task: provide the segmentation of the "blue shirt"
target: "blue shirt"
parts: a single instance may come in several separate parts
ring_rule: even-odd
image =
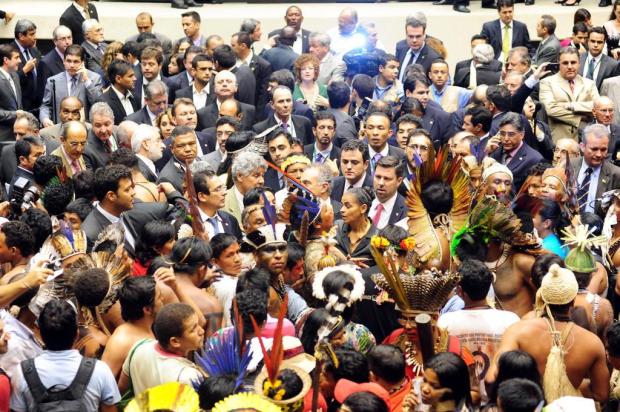
[[[441,105],[441,101],[445,92],[450,88],[458,88],[458,109],[462,109],[467,105],[471,98],[473,94],[473,90],[466,89],[456,86],[445,85],[443,90],[439,91],[434,84],[431,84],[430,89],[434,101]]]
[[[554,253],[564,260],[567,254],[567,250],[566,246],[562,245],[557,235],[552,233],[544,238],[542,244],[542,248],[550,252]]]

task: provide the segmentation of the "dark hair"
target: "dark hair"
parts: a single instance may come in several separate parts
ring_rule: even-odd
[[[401,105],[400,114],[402,116],[409,114],[416,116],[415,113],[420,113],[425,114],[425,109],[419,99],[412,97],[406,97]]]
[[[514,378],[503,382],[499,386],[497,399],[503,412],[530,412],[535,410],[544,400],[544,396],[540,386],[529,380],[520,378]]]
[[[91,202],[87,199],[83,198],[77,198],[69,203],[66,208],[65,212],[73,213],[77,214],[81,221],[83,222],[94,207]]]
[[[354,306],[347,306],[346,305],[348,300],[348,295],[353,291],[355,280],[352,276],[345,272],[334,268],[335,269],[324,277],[321,285],[324,291],[326,297],[325,301],[327,302],[332,300],[332,296],[337,296],[337,302],[346,306],[344,312],[341,314],[347,324],[351,319],[353,314]],[[332,313],[332,315],[337,315],[337,313]]]
[[[122,45],[121,50],[122,55],[126,58],[130,56],[130,55],[142,61],[142,56],[141,54],[143,50],[142,45],[137,42],[139,41],[127,41]]]
[[[404,175],[405,168],[403,164],[397,157],[388,155],[381,158],[377,163],[376,168],[380,167],[385,168],[394,168],[397,178],[402,178]]]
[[[329,357],[325,364],[325,372],[330,374],[336,382],[341,379],[347,379],[357,383],[361,383],[368,382],[369,378],[369,367],[366,357],[362,354],[353,350],[341,349],[337,349],[335,352],[339,364],[337,369]]]
[[[234,34],[233,33],[233,37],[237,37],[237,44],[245,44],[248,49],[252,47],[253,41],[251,37],[249,32],[243,31],[241,31]]]
[[[127,62],[123,60],[113,60],[109,66],[107,70],[107,75],[109,80],[112,84],[116,84],[116,76],[123,76],[130,71],[133,71],[133,67]]]
[[[167,221],[163,220],[154,220],[146,223],[142,229],[142,235],[138,242],[136,253],[139,260],[142,264],[147,264],[155,257],[159,255],[155,248],[162,248],[168,241],[175,239],[176,232],[174,226]]]
[[[198,53],[200,54],[196,54],[192,60],[191,64],[193,69],[197,69],[198,63],[207,61],[208,62],[214,63],[213,58],[203,53]]]
[[[424,74],[420,73],[415,73],[407,75],[404,80],[403,85],[404,90],[411,93],[415,90],[418,83],[419,83],[428,88],[430,85],[428,78]]]
[[[557,264],[561,267],[565,267],[563,259],[557,255],[553,253],[545,253],[537,256],[532,267],[531,272],[531,278],[533,283],[537,290],[541,285],[542,279],[548,272],[552,264]]]
[[[0,65],[4,65],[4,60],[5,58],[10,60],[11,59],[13,54],[15,53],[19,53],[19,50],[14,46],[10,44],[4,44],[0,45]]]
[[[78,198],[82,198],[86,199],[90,202],[95,197],[94,186],[94,173],[91,169],[86,169],[74,175],[72,180],[73,180],[75,195],[76,199]]]
[[[542,19],[540,23],[542,27],[544,27],[549,35],[553,35],[555,31],[557,24],[555,18],[551,15],[547,14],[543,14],[540,19]]]
[[[175,243],[170,256],[170,260],[172,261],[175,272],[179,272],[186,273],[190,275],[194,275],[200,266],[206,265],[211,258],[212,253],[210,245],[202,239],[195,237],[190,237],[186,238],[180,239]]]
[[[375,196],[371,188],[367,187],[361,187],[357,188],[350,188],[346,193],[350,193],[354,195],[360,205],[367,205],[367,211],[369,211],[373,200]]]
[[[441,214],[448,214],[452,208],[454,199],[452,188],[449,183],[442,181],[430,181],[422,187],[421,197],[422,203],[429,213],[431,219],[432,219]],[[381,162],[378,162],[378,167]]]
[[[269,272],[265,269],[257,267],[252,268],[238,277],[237,282],[235,293],[239,293],[246,290],[257,290],[265,294],[269,294],[270,280],[270,276]]]
[[[184,303],[172,303],[162,307],[162,309],[157,314],[152,326],[152,330],[159,344],[167,350],[171,337],[182,337],[184,330],[184,323],[190,316],[195,315],[194,309],[190,306]]]
[[[313,310],[308,316],[302,327],[300,340],[304,349],[305,353],[312,354],[315,350],[315,346],[317,342],[318,332],[321,327],[327,323],[330,317],[329,312],[323,308],[319,308]]]
[[[109,291],[110,287],[110,282],[108,274],[105,270],[98,268],[92,268],[79,272],[76,277],[73,287],[74,293],[79,305],[91,308],[98,306],[102,303]]]
[[[470,387],[469,374],[467,366],[461,358],[455,354],[450,352],[445,352],[434,355],[425,365],[425,369],[432,369],[437,375],[440,384],[442,388],[446,388],[451,390],[444,396],[449,396],[458,406],[462,401],[468,406],[472,404],[470,392]]]
[[[374,373],[378,377],[390,384],[396,384],[403,380],[405,375],[406,364],[404,355],[400,348],[392,345],[381,344],[374,347],[367,355],[368,362],[370,371]]]
[[[215,124],[215,129],[217,130],[220,126],[225,125],[229,125],[233,127],[235,131],[236,132],[240,130],[241,126],[240,122],[237,119],[230,116],[223,116],[219,118],[218,118]],[[234,101],[238,104],[240,103],[236,101]]]
[[[258,325],[262,325],[267,320],[268,306],[268,295],[261,291],[254,289],[247,289],[235,294],[235,300],[243,325],[243,330],[245,335],[254,335],[254,330],[251,318],[253,317]],[[234,319],[234,308],[231,308],[231,319]]]
[[[78,330],[77,315],[75,308],[66,300],[53,299],[46,303],[41,312],[38,319],[38,324],[41,337],[47,350],[54,351],[68,350],[72,348]]]
[[[25,223],[31,231],[34,240],[33,251],[37,251],[41,248],[45,241],[52,233],[52,224],[50,216],[42,210],[37,208],[31,208],[27,210],[20,216],[19,221]]]
[[[131,170],[125,166],[121,165],[110,165],[96,170],[94,176],[94,192],[97,199],[101,202],[110,191],[116,193],[119,188],[120,179],[131,179]]]
[[[274,82],[281,86],[286,86],[290,90],[294,90],[295,84],[295,79],[293,74],[290,70],[284,69],[274,71],[269,78],[269,82]]]
[[[488,87],[486,94],[488,101],[495,105],[499,111],[504,112],[509,112],[511,108],[512,101],[512,97],[509,90],[505,86],[501,85],[492,85]]]
[[[500,11],[501,11],[502,8],[509,7],[514,7],[514,0],[498,0],[497,5],[497,10]]]
[[[76,44],[72,44],[65,49],[64,58],[66,59],[67,56],[74,56],[79,57],[81,61],[84,61],[84,50],[81,46]]]
[[[202,410],[211,410],[217,402],[218,402],[235,393],[236,385],[236,378],[231,375],[221,375],[219,376],[209,376],[204,379],[197,390],[199,399],[199,405]]]
[[[542,176],[545,170],[552,167],[549,163],[544,162],[540,162],[532,166],[528,169],[528,176]]]
[[[32,136],[24,136],[19,140],[15,142],[15,155],[18,165],[19,163],[19,158],[22,156],[28,158],[31,152],[31,145],[40,146],[44,146],[42,140],[36,137]]]
[[[362,141],[357,139],[349,139],[344,142],[341,147],[341,153],[345,151],[357,151],[361,153],[363,162],[369,161],[370,157],[369,156],[368,145]]]
[[[568,220],[564,215],[560,206],[558,202],[548,199],[542,199],[541,203],[542,205],[537,213],[542,217],[543,221],[548,219],[551,221],[552,225],[551,229],[556,233],[560,233],[561,229],[565,227],[571,223]]]
[[[194,174],[193,179],[193,183],[196,193],[202,193],[207,195],[211,195],[208,185],[208,181],[211,179],[217,178],[216,173],[209,169],[206,169]]]
[[[367,122],[368,118],[374,115],[382,116],[387,118],[389,122],[391,122],[393,113],[392,112],[392,106],[388,103],[384,101],[380,100],[373,100],[369,105],[367,110],[367,114],[365,120]]]
[[[339,109],[345,107],[350,101],[351,90],[349,86],[343,81],[332,81],[327,88],[327,93],[330,106],[333,109]]]
[[[224,251],[235,243],[239,243],[238,242],[237,238],[233,235],[225,233],[219,233],[214,236],[210,241],[211,246],[212,250],[212,258],[219,258]]]
[[[121,310],[122,319],[127,322],[144,318],[144,308],[151,308],[155,305],[156,287],[156,282],[151,276],[143,276],[141,277],[130,277],[125,280],[119,289],[118,294]]]
[[[146,275],[149,276],[153,276],[156,271],[160,268],[171,268],[173,267],[173,263],[169,261],[166,257],[158,256],[156,256],[150,263],[147,269],[147,271]]]
[[[130,169],[138,170],[139,160],[138,162],[138,157],[134,154],[132,150],[124,147],[120,147],[115,151],[111,153],[108,161],[108,165],[121,165],[125,166]]]
[[[267,143],[269,143],[278,138],[282,136],[284,136],[287,140],[289,144],[289,145],[293,146],[294,142],[294,140],[290,133],[286,132],[283,128],[277,128],[272,131],[272,132],[268,134],[266,139]]]
[[[201,22],[201,19],[200,14],[195,11],[186,11],[188,12],[183,12],[181,15],[181,17],[190,17],[196,22]]]
[[[64,213],[67,205],[74,199],[74,192],[73,185],[70,183],[61,183],[45,186],[41,195],[41,200],[43,205],[51,217],[52,216],[58,216]]]
[[[482,126],[482,130],[486,133],[490,130],[493,116],[489,110],[484,107],[478,106],[474,106],[467,109],[464,116],[471,115],[471,122],[474,127],[479,124]]]
[[[606,338],[606,342],[607,350],[610,356],[616,357],[620,356],[620,323],[614,323],[609,326],[605,334]]]
[[[587,225],[590,229],[594,229],[591,235],[598,236],[602,234],[603,224],[603,219],[595,213],[585,212],[580,214],[582,224]]]
[[[471,37],[470,42],[470,43],[476,40],[484,40],[488,45],[489,43],[489,39],[487,35],[483,34],[475,34]]]
[[[286,268],[290,270],[297,264],[300,260],[305,258],[305,248],[299,244],[294,242],[289,242],[287,246],[288,258],[287,256]]]
[[[482,262],[478,260],[470,259],[462,262],[459,266],[458,271],[460,275],[460,279],[459,284],[464,293],[466,293],[469,298],[475,301],[481,300],[485,298],[493,281],[493,275],[489,268]]]
[[[355,91],[361,100],[362,99],[368,98],[371,99],[374,92],[374,83],[373,79],[369,76],[365,74],[358,74],[353,77],[351,84],[351,89]]]
[[[403,240],[409,236],[406,230],[399,226],[393,225],[387,225],[382,229],[378,231],[377,235],[386,239],[392,244],[398,245]]]
[[[317,112],[314,117],[313,126],[313,128],[317,126],[319,121],[326,120],[331,120],[333,123],[335,128],[336,124],[336,119],[333,113],[329,111],[325,110],[324,110]]]
[[[495,383],[495,388],[498,388],[502,382],[515,378],[521,378],[529,380],[541,387],[541,378],[536,361],[531,355],[524,351],[518,350],[512,350],[502,353],[497,361],[498,371]],[[494,393],[493,394],[492,400],[496,397]]]
[[[384,400],[371,392],[362,391],[364,392],[357,392],[353,393],[346,398],[343,404],[352,412],[388,412],[389,409]]]
[[[213,59],[221,68],[225,69],[229,69],[236,65],[236,57],[231,45],[223,44],[216,47],[213,51]]]
[[[396,121],[396,125],[397,129],[399,127],[401,123],[412,123],[416,125],[416,129],[422,128],[422,119],[410,113],[405,113],[400,115]]]
[[[26,257],[31,255],[35,252],[34,245],[34,237],[32,231],[28,225],[21,221],[9,221],[0,226],[0,231],[5,235],[5,243],[8,248],[14,247],[19,249],[21,256]]]
[[[33,169],[33,178],[36,184],[42,187],[48,185],[47,184],[52,178],[57,177],[57,171],[63,168],[62,160],[58,157],[54,155],[44,155],[37,158],[34,164]]]
[[[263,193],[269,192],[273,194],[273,190],[269,187],[265,186],[259,186],[251,189],[246,192],[243,197],[243,204],[244,208],[255,204],[259,204]]]
[[[587,25],[583,22],[576,22],[573,26],[572,31],[573,35],[577,35],[580,32],[584,33],[588,33],[588,29]]]

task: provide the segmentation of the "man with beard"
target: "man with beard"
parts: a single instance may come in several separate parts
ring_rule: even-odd
[[[131,140],[132,146],[132,150],[138,158],[138,166],[142,174],[149,182],[156,183],[158,177],[156,168],[154,162],[162,158],[164,145],[160,136],[159,130],[155,127],[143,124],[139,125]]]
[[[322,164],[329,160],[339,163],[341,150],[333,144],[333,140],[336,134],[336,118],[331,112],[321,111],[315,117],[315,126],[313,129],[316,140],[314,144],[309,144],[304,146],[304,153],[312,162]]]
[[[505,204],[509,204],[511,200],[511,194],[513,183],[513,176],[511,171],[505,166],[499,163],[494,164],[485,168],[482,177],[483,185],[480,187],[484,188],[483,194],[489,196],[494,196],[501,202]]]

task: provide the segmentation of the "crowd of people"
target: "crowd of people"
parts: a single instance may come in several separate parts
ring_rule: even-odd
[[[63,12],[52,36],[55,47],[43,56],[37,48],[37,24],[6,11],[0,17],[15,21],[15,40],[0,47],[0,411],[341,411],[345,412],[424,411],[500,411],[507,412],[620,410],[620,277],[620,115],[620,0],[615,2],[608,22],[593,22],[587,9],[576,9],[571,37],[560,39],[553,15],[541,15],[536,26],[538,43],[531,41],[527,26],[515,19],[513,0],[497,0],[498,19],[484,24],[471,38],[471,58],[449,68],[446,48],[420,11],[404,20],[405,38],[392,47],[383,46],[373,22],[360,22],[354,8],[343,8],[336,27],[326,32],[307,31],[300,6],[287,7],[283,26],[264,36],[261,21],[247,17],[230,39],[202,32],[200,14],[192,10],[180,14],[184,37],[174,41],[154,30],[153,16],[146,12],[136,15],[137,34],[124,41],[105,42],[115,33],[99,24],[96,6],[87,0],[75,0]],[[199,3],[177,1],[178,8],[197,7]]]

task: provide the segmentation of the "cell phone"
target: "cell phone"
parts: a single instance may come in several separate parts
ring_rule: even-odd
[[[546,67],[546,69],[553,73],[557,73],[559,70],[559,63],[548,63]]]

